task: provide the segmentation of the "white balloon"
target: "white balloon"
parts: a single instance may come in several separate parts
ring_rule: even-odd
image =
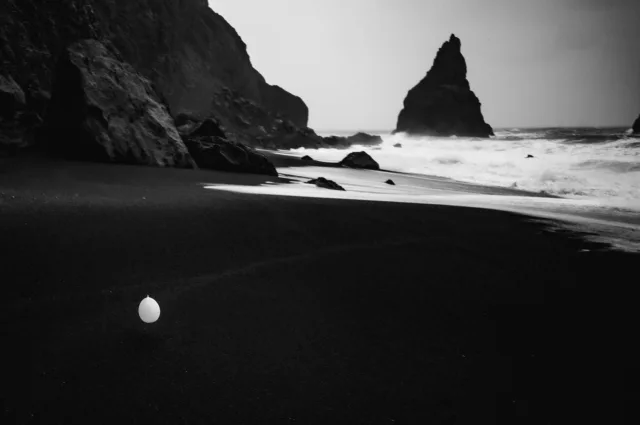
[[[158,320],[160,313],[160,308],[158,303],[153,299],[148,296],[142,300],[139,306],[138,312],[140,317],[143,322],[148,323],[152,323]]]

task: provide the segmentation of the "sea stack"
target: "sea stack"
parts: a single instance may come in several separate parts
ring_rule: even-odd
[[[439,136],[488,137],[494,134],[490,125],[485,122],[481,110],[481,103],[471,89],[466,76],[467,72],[466,62],[461,52],[461,40],[452,34],[449,40],[444,43],[437,54],[432,67],[424,78],[414,87],[409,91],[404,101],[404,107],[398,117],[396,132],[404,132],[409,134]]]
[[[639,116],[634,123],[632,128],[634,134],[639,134],[640,136],[640,116]]]

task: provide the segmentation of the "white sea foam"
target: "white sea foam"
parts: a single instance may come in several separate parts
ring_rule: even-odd
[[[383,135],[384,143],[379,147],[355,147],[351,148],[366,151],[380,163],[381,167],[388,170],[440,176],[462,181],[505,187],[516,186],[521,189],[532,191],[542,191],[574,199],[595,201],[601,205],[640,211],[640,139],[629,137],[613,137],[609,140],[589,139],[582,141],[550,134],[542,131],[523,131],[516,130],[497,132],[497,137],[490,139],[411,137],[401,134]],[[326,149],[316,150],[297,149],[297,154],[308,154],[317,160],[336,161],[346,156],[344,150]],[[398,143],[402,144],[401,149],[393,146]],[[535,157],[527,159],[528,154]]]

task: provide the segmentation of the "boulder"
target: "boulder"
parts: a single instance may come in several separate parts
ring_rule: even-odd
[[[56,70],[56,77],[45,125],[48,132],[48,147],[52,153],[75,159],[126,163],[158,166],[191,167],[195,165],[174,124],[173,120],[155,92],[150,81],[139,74],[129,65],[118,59],[117,54],[99,41],[89,39],[80,41],[69,46],[59,60]]]
[[[534,156],[530,154],[529,153],[526,157],[526,159],[533,158],[534,158]]]
[[[391,185],[395,185],[395,182],[393,180],[389,179],[386,181],[385,182],[386,184]]]
[[[308,161],[313,161],[313,158],[309,157],[311,156],[306,155],[302,157],[301,160]]]
[[[450,39],[442,45],[438,52],[431,68],[423,79],[409,91],[404,101],[404,106],[399,115],[395,132],[402,132],[415,135],[446,136],[479,137],[485,138],[494,135],[492,128],[484,120],[481,110],[481,103],[471,89],[467,77],[467,69],[466,62],[461,52],[461,41],[455,35],[451,35]]]
[[[274,165],[264,156],[252,149],[240,143],[233,142],[217,137],[196,137],[191,139],[186,139],[185,143],[197,165],[201,168],[224,171],[260,174],[275,176],[279,175]]]
[[[634,123],[632,129],[634,134],[636,134],[640,135],[640,116],[639,116]]]
[[[341,165],[353,168],[367,169],[376,170],[380,170],[379,164],[369,155],[365,152],[352,152],[347,155],[340,163]]]
[[[393,145],[393,147],[398,148],[402,148],[402,144],[401,143],[397,143]]]
[[[343,187],[331,180],[329,180],[323,177],[318,177],[318,178],[310,180],[306,183],[310,184],[314,184],[319,187],[333,190],[346,191]]]

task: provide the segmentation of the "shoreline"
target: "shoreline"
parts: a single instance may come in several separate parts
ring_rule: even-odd
[[[583,234],[595,233],[593,240],[608,242],[615,248],[640,253],[640,217],[635,210],[603,205],[594,200],[582,200],[523,190],[465,182],[444,177],[384,170],[377,171],[348,169],[336,163],[319,161],[301,161],[298,154],[285,154],[281,152],[264,152],[280,169],[282,174],[291,180],[287,183],[323,176],[351,188],[345,193],[306,190],[287,184],[248,188],[235,186],[235,190],[246,193],[257,193],[292,196],[313,196],[346,199],[365,199],[375,201],[400,202],[486,208],[523,214],[544,219],[556,220],[559,227],[572,228]],[[381,183],[388,175],[402,183],[403,189],[398,186],[389,187]],[[346,182],[357,182],[351,187]],[[234,190],[230,185],[226,190]],[[320,166],[327,169],[314,169]],[[380,178],[371,177],[380,174]]]
[[[176,201],[162,194],[166,188],[170,190],[197,182],[197,186],[203,189],[268,196],[337,199],[406,204],[441,205],[487,209],[510,212],[555,221],[557,226],[575,230],[594,241],[609,243],[613,248],[640,253],[640,217],[633,211],[599,205],[590,201],[583,201],[521,190],[463,182],[444,177],[381,170],[377,171],[350,169],[333,162],[303,161],[297,155],[271,151],[262,151],[279,170],[279,177],[250,174],[218,172],[209,170],[191,170],[58,160],[35,156],[25,156],[0,162],[0,208],[12,208],[26,202],[38,209],[47,204],[81,204],[84,197],[96,205],[118,207],[125,199],[135,205],[158,204],[170,205]],[[321,176],[333,180],[347,188],[347,192],[337,192],[304,184],[307,180]],[[199,194],[211,191],[187,190],[183,202],[198,203]],[[397,183],[394,187],[383,183],[389,177]]]

